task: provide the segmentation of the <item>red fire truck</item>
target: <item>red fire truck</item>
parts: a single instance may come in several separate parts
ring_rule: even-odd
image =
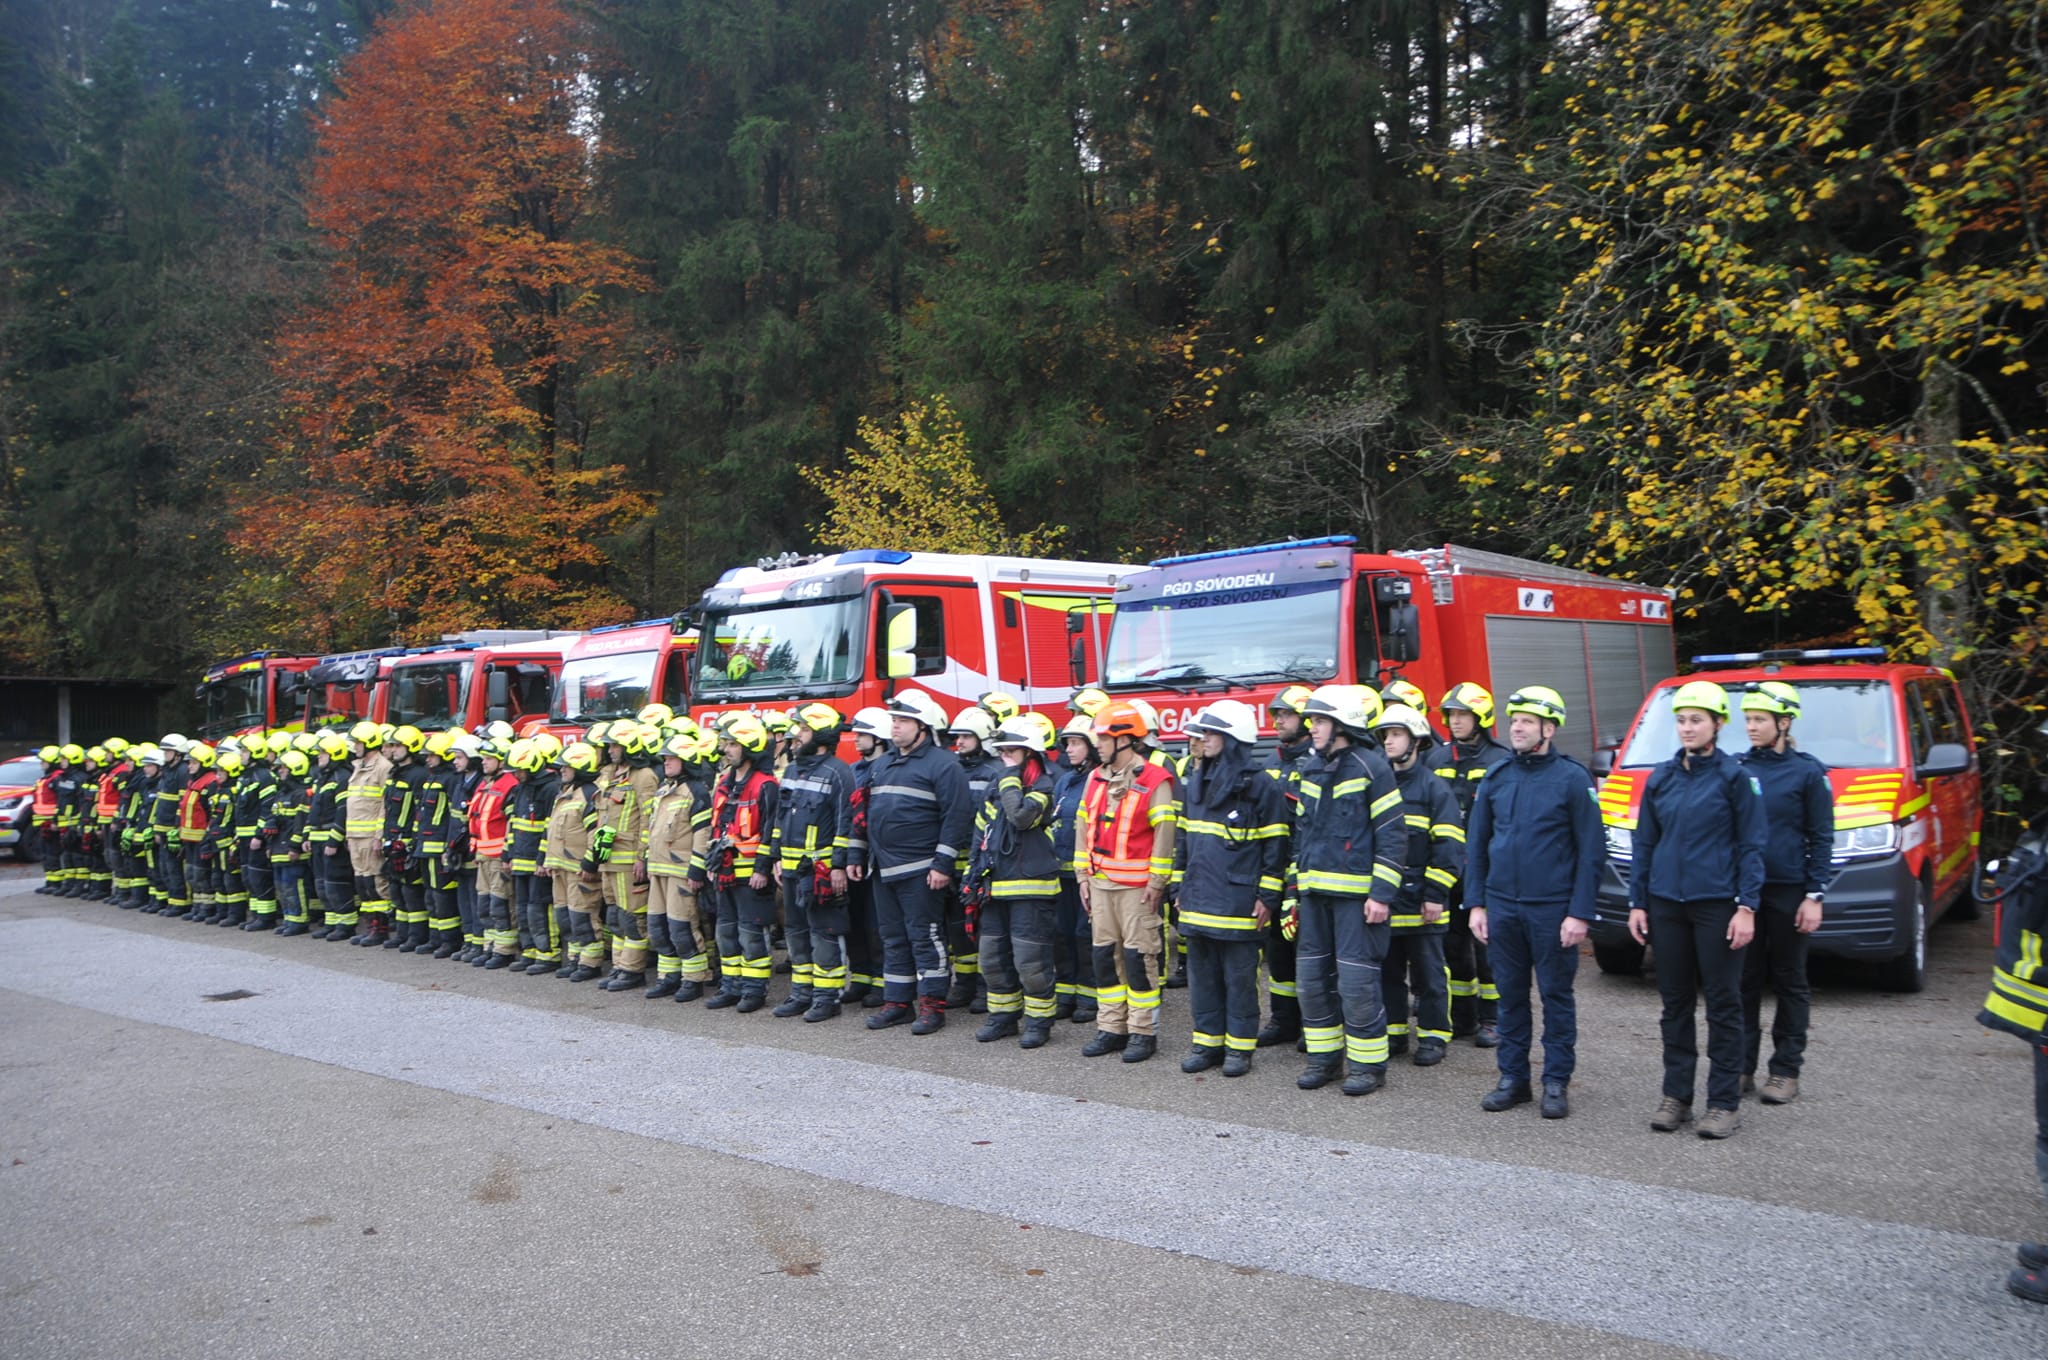
[[[848,715],[909,685],[928,691],[950,715],[995,689],[1062,720],[1072,688],[1090,682],[1105,629],[1100,620],[1118,577],[1133,570],[1116,564],[868,549],[814,558],[786,558],[726,572],[697,605],[699,642],[690,684],[692,715],[701,722],[727,711],[793,707],[812,699],[827,701]]]
[[[631,717],[650,703],[659,702],[680,713],[688,708],[689,670],[696,644],[696,632],[685,628],[680,619],[664,618],[592,629],[576,640],[567,651],[549,711],[549,727],[561,740],[570,741],[593,723]]]
[[[390,647],[320,657],[303,675],[305,708],[303,719],[306,730],[317,731],[334,728],[345,731],[359,720],[370,719],[378,710],[378,694],[389,673],[393,659],[406,655],[406,648]]]
[[[194,694],[204,707],[199,732],[202,739],[212,744],[244,732],[285,727],[296,730],[302,723],[301,677],[319,658],[258,651],[209,667]]]
[[[1668,592],[1562,567],[1455,546],[1380,554],[1358,552],[1353,538],[1338,536],[1161,559],[1118,580],[1102,686],[1115,696],[1146,699],[1159,710],[1163,736],[1171,742],[1194,713],[1216,698],[1242,699],[1260,712],[1288,684],[1361,683],[1380,686],[1398,676],[1419,685],[1433,703],[1455,683],[1476,680],[1502,699],[1520,685],[1547,685],[1563,695],[1570,713],[1558,746],[1584,762],[1625,734],[1645,692],[1672,667],[1674,656]]]
[[[581,634],[543,631],[485,630],[463,634],[432,647],[414,648],[379,664],[389,668],[375,695],[372,717],[377,721],[435,731],[460,725],[473,733],[491,721],[508,720],[522,736],[546,723],[555,679],[561,672],[565,654]]]

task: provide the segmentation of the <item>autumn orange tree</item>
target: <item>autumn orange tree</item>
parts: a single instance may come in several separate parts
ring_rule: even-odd
[[[317,640],[336,646],[484,624],[579,625],[622,616],[625,606],[609,587],[603,543],[646,511],[617,468],[586,465],[577,433],[576,383],[612,363],[622,332],[609,300],[639,285],[634,259],[578,235],[594,153],[581,125],[578,23],[558,0],[416,0],[395,10],[344,66],[318,126],[308,216],[332,256],[324,296],[284,331],[277,350],[288,415],[268,485],[239,515],[233,539],[254,574],[275,573],[295,595]]]

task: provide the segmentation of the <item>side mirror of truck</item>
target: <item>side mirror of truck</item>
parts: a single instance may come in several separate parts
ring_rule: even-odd
[[[913,605],[890,605],[886,607],[884,627],[886,654],[885,676],[891,680],[902,679],[913,675],[916,670],[915,646],[916,642],[916,621]]]
[[[1609,745],[1597,748],[1593,751],[1590,769],[1596,777],[1603,778],[1611,774],[1614,768],[1618,750],[1617,746]]]
[[[487,679],[487,719],[491,721],[508,720],[510,715],[510,673],[495,669],[489,672]]]
[[[1411,602],[1387,606],[1384,613],[1380,641],[1381,660],[1387,664],[1398,665],[1415,662],[1421,659],[1419,616],[1417,609]]]
[[[1921,779],[1956,775],[1967,773],[1971,764],[1969,752],[1961,743],[1935,743],[1931,747],[1925,760],[1916,765],[1916,776]]]

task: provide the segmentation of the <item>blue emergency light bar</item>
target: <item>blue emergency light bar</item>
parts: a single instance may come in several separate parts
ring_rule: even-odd
[[[1712,665],[1738,665],[1772,663],[1799,663],[1833,661],[1883,662],[1888,652],[1884,647],[1855,647],[1816,649],[1777,649],[1751,653],[1697,655],[1691,658],[1691,664],[1696,667]]]
[[[1289,540],[1234,549],[1156,559],[1147,564],[1152,567],[1163,567],[1285,550],[1332,546],[1355,546],[1356,538],[1350,535],[1338,535],[1300,540]]]
[[[606,634],[612,632],[659,625],[674,627],[677,621],[672,615],[668,617],[655,618],[594,628],[586,631],[591,635]]]
[[[836,559],[836,565],[851,565],[872,563],[887,565],[900,565],[910,561],[912,554],[903,550],[861,549],[840,553]]]

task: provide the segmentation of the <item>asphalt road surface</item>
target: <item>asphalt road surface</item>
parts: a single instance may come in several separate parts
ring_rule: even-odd
[[[1988,925],[1944,925],[1933,932],[1931,986],[1912,998],[1876,992],[1857,971],[1821,967],[1802,1098],[1783,1109],[1746,1105],[1742,1132],[1723,1144],[1647,1130],[1659,1079],[1654,985],[1580,972],[1580,1062],[1568,1121],[1479,1111],[1492,1057],[1461,1042],[1437,1069],[1394,1063],[1389,1088],[1364,1100],[1295,1090],[1296,1055],[1264,1050],[1248,1078],[1185,1077],[1186,994],[1168,992],[1161,1056],[1141,1067],[1079,1057],[1084,1028],[1062,1023],[1048,1049],[975,1044],[969,1016],[928,1038],[865,1031],[854,1013],[819,1027],[333,944],[207,928],[33,894],[27,869],[4,870],[0,890],[0,1357],[270,1357],[955,1356],[1431,1356],[2048,1357],[2048,1313],[2004,1293],[2014,1240],[2048,1232],[2033,1165],[2030,1060],[2025,1046],[1974,1025],[1991,958]]]

